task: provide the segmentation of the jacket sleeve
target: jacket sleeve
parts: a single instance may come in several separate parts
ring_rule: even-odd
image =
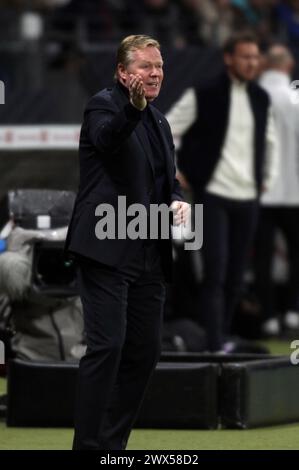
[[[167,128],[168,139],[172,155],[173,163],[173,184],[171,198],[171,202],[178,200],[179,201],[184,201],[184,199],[180,185],[180,184],[176,177],[175,147],[171,131],[169,124],[165,118],[165,120]]]
[[[114,153],[131,134],[141,119],[142,112],[137,109],[130,103],[126,104],[122,110],[120,110],[111,102],[101,97],[93,97],[86,108],[85,115],[85,123],[88,137],[96,149],[100,152],[109,152]]]

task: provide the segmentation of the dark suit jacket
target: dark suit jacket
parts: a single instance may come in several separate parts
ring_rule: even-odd
[[[88,257],[111,266],[123,266],[142,244],[143,240],[117,239],[112,240],[108,239],[100,240],[95,236],[95,226],[100,217],[94,215],[96,207],[101,203],[108,203],[112,205],[117,213],[117,202],[120,195],[126,196],[128,205],[134,203],[140,203],[148,207],[154,186],[154,163],[150,144],[144,127],[141,120],[141,112],[135,109],[130,103],[127,95],[118,83],[112,88],[102,90],[91,98],[86,108],[80,138],[79,158],[80,162],[80,184],[67,236],[65,247],[66,251]],[[179,184],[175,177],[174,146],[169,125],[164,116],[153,105],[148,106],[156,122],[165,157],[167,176],[167,187],[165,203],[169,204],[174,200],[182,200]],[[167,281],[171,278],[172,253],[170,240],[159,240],[159,247],[161,252],[164,271]]]
[[[197,203],[201,199],[204,189],[209,182],[220,158],[227,130],[229,116],[231,81],[226,73],[207,85],[196,90],[197,104],[199,114],[195,122],[183,137],[181,147],[178,153],[178,167],[186,176],[197,196]],[[247,85],[247,92],[254,119],[254,133],[253,146],[255,178],[258,192],[260,192],[263,180],[266,142],[266,130],[270,100],[266,92],[257,84],[250,81]]]

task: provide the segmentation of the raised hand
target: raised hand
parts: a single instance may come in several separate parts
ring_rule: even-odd
[[[132,105],[141,111],[146,107],[147,103],[145,96],[145,92],[143,86],[143,82],[141,76],[138,74],[134,75],[130,73],[129,80],[129,85],[130,101]]]

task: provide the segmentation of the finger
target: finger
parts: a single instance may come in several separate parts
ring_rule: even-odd
[[[179,214],[182,220],[186,221],[189,220],[190,216],[190,215],[189,211],[185,210],[183,211]]]
[[[144,92],[143,87],[143,82],[141,82],[137,79],[132,83],[131,90],[132,94],[134,94],[136,96],[140,97],[142,96]]]
[[[132,80],[129,86],[131,91],[135,91],[137,86],[137,82],[135,78],[133,79]]]
[[[182,216],[186,218],[188,218],[190,215],[190,210],[186,208],[186,210],[185,208],[182,212]]]
[[[191,207],[190,209],[190,205],[183,205],[181,210],[185,213],[187,214],[190,213]]]
[[[181,223],[181,217],[174,216],[173,220],[175,224],[176,225]]]
[[[177,202],[175,201],[173,202],[172,202],[171,206],[171,210],[176,211],[177,210],[179,206]]]
[[[181,216],[184,214],[184,209],[183,208],[179,208],[176,212],[176,215]]]
[[[137,83],[139,83],[142,79],[142,77],[138,74],[135,75],[131,74],[130,77],[132,77],[132,81],[133,80]]]
[[[138,77],[135,75],[130,75],[130,79],[129,86],[133,88],[134,88],[138,85],[137,84],[139,81]]]
[[[138,84],[137,82],[136,90],[139,95],[142,95],[143,91],[143,82],[141,81],[140,80]]]

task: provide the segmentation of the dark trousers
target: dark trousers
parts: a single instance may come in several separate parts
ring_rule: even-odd
[[[275,237],[277,230],[281,231],[286,241],[288,253],[289,273],[286,296],[286,301],[284,306],[284,310],[298,310],[299,304],[299,207],[269,206],[261,207],[255,246],[255,281],[257,295],[261,304],[264,320],[276,316],[276,307],[274,287],[272,273],[275,250]]]
[[[112,268],[85,258],[78,259],[78,285],[83,307],[87,345],[86,355],[80,361],[75,420],[75,432],[73,449],[78,450],[124,450],[151,376],[160,356],[161,346],[162,314],[165,294],[165,290],[160,257],[157,247],[153,244],[142,248],[131,262],[121,269]]]
[[[242,201],[229,199],[206,193],[203,200],[203,243],[202,252],[204,267],[204,279],[202,289],[202,314],[207,336],[209,351],[215,351],[221,349],[226,335],[230,333],[231,322],[233,314],[243,283],[243,277],[250,245],[255,231],[258,209],[258,204],[257,200]]]

